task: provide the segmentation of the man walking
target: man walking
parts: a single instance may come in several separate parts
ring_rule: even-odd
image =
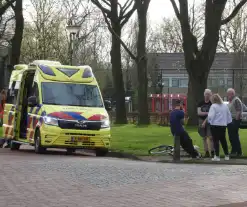
[[[214,157],[214,146],[211,134],[210,126],[207,120],[208,113],[210,108],[212,104],[210,100],[212,93],[210,89],[205,89],[204,94],[204,100],[199,103],[198,102],[197,111],[199,119],[199,128],[198,133],[199,131],[200,136],[202,136],[204,145],[205,157]]]
[[[236,96],[235,91],[234,89],[230,88],[227,91],[227,95],[229,103],[228,105],[231,113],[232,119],[232,124],[231,122],[228,126],[228,134],[230,142],[232,147],[231,154],[233,156],[240,156],[242,155],[242,151],[241,146],[239,134],[239,129],[242,115],[243,107],[241,100]]]

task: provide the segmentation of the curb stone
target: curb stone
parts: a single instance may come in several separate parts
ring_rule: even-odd
[[[132,160],[149,162],[164,163],[183,164],[197,164],[224,165],[247,165],[247,161],[246,157],[242,157],[238,159],[235,159],[233,158],[228,161],[222,160],[218,162],[212,161],[210,160],[212,159],[193,159],[187,158],[189,159],[183,160],[183,158],[179,161],[174,161],[169,157],[171,159],[161,159],[157,160],[157,158],[151,159],[147,159],[147,157],[141,156],[137,156],[132,154],[121,152],[114,151],[110,151],[107,155],[106,157],[123,158]],[[150,158],[154,156],[148,156],[148,158]]]
[[[133,160],[140,161],[146,161],[139,158],[139,157],[132,154],[121,152],[113,151],[109,151],[107,155],[105,156],[107,157],[122,158]]]

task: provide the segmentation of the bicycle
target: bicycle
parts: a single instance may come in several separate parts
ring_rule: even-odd
[[[162,154],[166,155],[173,156],[174,150],[174,146],[170,145],[162,145],[152,148],[148,151],[150,155],[155,155]],[[181,146],[180,149],[180,156],[185,156],[183,157],[189,156],[189,154],[185,152],[183,148]],[[199,152],[199,147],[196,145],[194,145],[195,150]]]

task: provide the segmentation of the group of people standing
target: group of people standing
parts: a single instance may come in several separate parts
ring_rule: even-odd
[[[243,105],[240,99],[236,95],[234,89],[231,88],[227,90],[228,104],[224,103],[221,97],[217,94],[212,94],[211,89],[206,89],[204,93],[204,100],[199,103],[198,106],[197,111],[199,119],[199,128],[198,132],[203,138],[205,154],[205,157],[210,157],[211,155],[213,161],[220,161],[219,153],[220,143],[225,155],[225,160],[229,160],[228,144],[226,138],[226,130],[227,128],[229,140],[231,144],[231,151],[230,156],[238,157],[242,155],[242,151],[241,146],[239,135],[239,130],[243,109]]]
[[[204,94],[204,100],[199,103],[198,102],[197,111],[199,119],[199,128],[198,132],[203,138],[205,154],[204,157],[212,157],[212,161],[220,161],[220,143],[225,155],[225,160],[229,160],[230,156],[233,157],[238,157],[242,155],[242,151],[241,146],[239,135],[239,131],[242,115],[244,105],[241,101],[236,95],[234,89],[231,88],[227,90],[228,103],[224,103],[222,99],[219,94],[212,94],[211,89],[205,89]],[[180,143],[183,149],[193,158],[200,158],[201,154],[194,148],[192,140],[182,125],[183,125],[182,121],[184,120],[185,114],[183,110],[183,106],[181,101],[177,99],[175,108],[170,114],[170,123],[171,133],[175,136],[180,136]],[[228,146],[226,136],[226,129],[228,132],[229,140],[231,144],[232,149],[230,155],[228,151]]]

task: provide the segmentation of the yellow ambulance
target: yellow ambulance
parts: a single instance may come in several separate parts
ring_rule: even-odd
[[[110,146],[110,122],[107,110],[111,110],[109,106],[105,108],[98,84],[90,67],[88,66],[71,66],[63,65],[59,62],[44,60],[38,60],[26,65],[16,65],[11,75],[3,119],[3,138],[11,140],[10,150],[18,150],[22,144],[26,144],[34,146],[36,153],[44,153],[47,148],[61,148],[66,149],[69,154],[73,153],[77,149],[91,149],[95,150],[97,156],[102,156],[106,155]]]

